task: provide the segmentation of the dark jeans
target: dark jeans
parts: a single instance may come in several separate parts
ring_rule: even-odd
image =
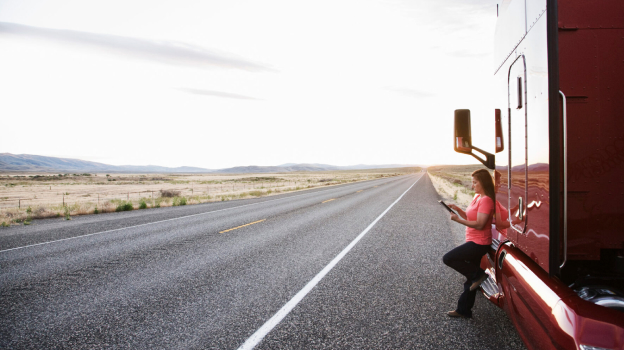
[[[490,249],[490,245],[480,245],[473,242],[466,242],[445,254],[442,261],[448,266],[465,276],[467,280],[464,284],[464,290],[459,299],[457,309],[454,311],[469,317],[473,316],[471,311],[475,301],[477,290],[470,292],[470,287],[474,281],[480,277],[485,273],[480,267],[480,263],[482,256],[486,254]]]

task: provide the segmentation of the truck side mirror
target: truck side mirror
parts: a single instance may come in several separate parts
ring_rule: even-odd
[[[473,145],[472,146],[471,133],[470,110],[466,109],[455,110],[454,137],[454,150],[457,152],[471,155],[481,162],[483,164],[490,169],[495,169],[495,160],[494,155],[484,151]],[[485,159],[478,156],[472,152],[474,149],[484,155]]]
[[[502,126],[501,114],[501,110],[499,109],[495,109],[495,143],[496,141],[495,149],[495,153],[503,152],[504,148],[504,144]]]
[[[466,109],[459,109],[455,111],[454,121],[455,137],[455,141],[454,148],[456,152],[468,154],[472,154],[471,129],[470,114],[470,110]]]

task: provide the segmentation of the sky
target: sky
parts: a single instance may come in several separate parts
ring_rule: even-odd
[[[337,165],[372,164],[475,164],[475,158],[453,152],[453,110],[470,108],[473,122],[473,144],[491,152],[494,147],[494,109],[488,100],[494,72],[493,49],[496,2],[480,0],[325,0],[305,1],[283,0],[174,1],[148,0],[0,0],[0,153],[29,154],[80,159],[115,165],[193,166],[214,169],[251,165],[277,165],[285,163],[317,163]],[[477,121],[486,126],[474,128]]]

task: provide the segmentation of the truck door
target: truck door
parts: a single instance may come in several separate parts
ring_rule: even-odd
[[[526,231],[527,213],[526,208],[528,175],[527,162],[527,114],[526,67],[525,56],[521,54],[509,68],[508,81],[508,107],[509,145],[508,154],[509,158],[508,167],[508,201],[510,228],[516,232],[518,242],[521,246],[522,236]]]

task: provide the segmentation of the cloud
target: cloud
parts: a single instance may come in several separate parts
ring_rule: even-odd
[[[191,66],[201,68],[217,67],[222,68],[246,70],[251,72],[274,71],[271,67],[239,58],[232,57],[226,54],[214,52],[200,47],[187,44],[180,42],[158,41],[127,37],[70,30],[51,29],[4,22],[0,22],[0,36],[14,35],[57,42],[63,44],[77,45],[83,47],[94,47],[125,56],[179,66]]]
[[[257,100],[256,98],[235,94],[223,92],[207,90],[188,88],[177,88],[177,90],[193,94],[207,96],[214,96],[218,97],[238,99],[253,100]]]
[[[424,92],[417,90],[408,88],[396,87],[387,87],[386,89],[390,91],[404,95],[410,97],[420,99],[434,96],[435,94],[428,92]]]

